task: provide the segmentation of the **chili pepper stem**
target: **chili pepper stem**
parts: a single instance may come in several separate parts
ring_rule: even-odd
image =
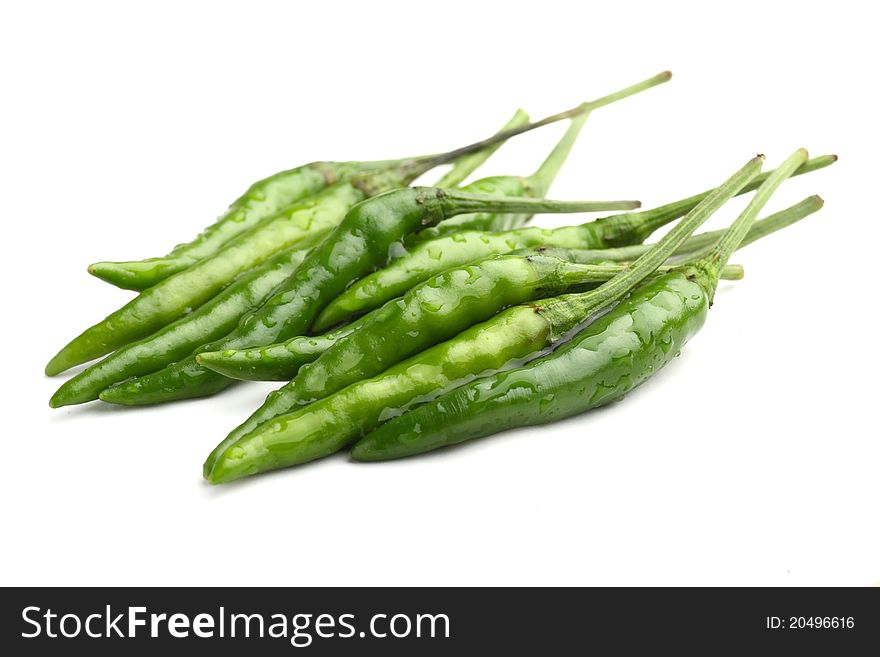
[[[813,195],[792,206],[755,222],[738,248],[742,248],[766,236],[789,226],[819,211],[824,205],[823,199],[817,195]],[[685,244],[675,255],[682,257],[692,255],[712,246],[723,236],[725,230],[717,230],[699,234],[692,237]],[[622,247],[612,251],[619,252],[624,255],[628,252],[639,254],[647,249],[649,245],[641,245],[634,247]],[[608,259],[628,259],[625,257],[619,258],[612,257]]]
[[[490,158],[503,144],[499,143],[491,147],[463,156],[454,162],[452,168],[433,186],[447,188],[456,187]],[[529,116],[523,109],[517,109],[513,116],[502,128],[501,132],[521,126],[529,122]]]
[[[627,213],[602,219],[605,225],[606,241],[611,244],[637,244],[642,242],[658,229],[682,216],[715,190],[709,190],[699,194],[648,210],[636,213]],[[798,176],[832,165],[839,158],[835,155],[824,155],[806,161],[793,175]],[[744,194],[755,190],[775,171],[771,170],[763,173],[743,188],[737,195]]]
[[[528,124],[503,131],[491,137],[457,149],[444,153],[414,158],[410,160],[409,166],[413,179],[437,166],[451,162],[465,155],[488,148],[501,143],[513,137],[562,120],[574,118],[589,112],[668,81],[671,77],[671,72],[665,71],[648,79],[594,100],[585,102],[575,107]]]
[[[759,174],[765,156],[757,155],[723,184],[714,190],[692,210],[647,252],[634,261],[627,271],[590,292],[559,297],[545,304],[536,306],[536,311],[543,315],[551,324],[554,340],[566,334],[599,309],[621,297],[638,282],[655,270],[679,248],[693,232],[719,208]]]
[[[435,193],[438,206],[444,217],[475,212],[527,212],[531,213],[544,212],[587,212],[631,209],[640,207],[640,202],[635,200],[595,201],[558,201],[545,199],[523,198],[470,194],[453,190],[441,190],[437,189]]]
[[[654,245],[648,244],[606,249],[589,249],[542,247],[513,251],[512,254],[526,254],[533,252],[575,262],[594,262],[598,261],[631,262],[649,250]],[[819,211],[824,205],[823,199],[817,195],[813,195],[792,206],[755,222],[738,247],[742,248],[764,237],[789,226]],[[691,237],[675,253],[672,261],[680,263],[697,259],[704,254],[707,248],[713,246],[727,230],[722,229],[698,234]]]
[[[542,197],[546,195],[553,181],[570,153],[590,114],[586,113],[574,118],[562,138],[556,145],[537,170],[527,179],[533,196]]]
[[[748,233],[758,214],[778,187],[809,159],[807,150],[802,148],[796,151],[779,167],[772,172],[763,182],[747,207],[716,244],[712,247],[690,268],[693,275],[697,276],[707,292],[710,305],[712,304],[722,269]]]

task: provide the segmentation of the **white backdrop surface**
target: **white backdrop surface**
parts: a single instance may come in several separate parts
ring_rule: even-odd
[[[21,3],[0,9],[0,178],[3,190],[3,398],[0,576],[1,584],[462,585],[821,584],[868,585],[880,582],[880,526],[877,516],[879,444],[876,425],[877,325],[874,276],[880,219],[875,205],[877,137],[876,42],[868,3],[526,3],[279,2]],[[786,183],[767,209],[781,209],[815,192],[827,200],[824,211],[737,254],[746,280],[722,285],[706,326],[669,368],[617,405],[554,425],[510,432],[427,457],[376,465],[351,464],[345,456],[215,489],[200,480],[201,462],[213,446],[261,401],[274,384],[245,384],[214,398],[140,410],[88,405],[51,411],[45,403],[61,379],[46,379],[41,368],[58,347],[131,296],[89,277],[84,266],[96,260],[147,257],[193,236],[255,179],[316,159],[377,159],[448,149],[491,133],[520,105],[538,118],[666,69],[674,71],[673,82],[594,114],[552,191],[553,198],[640,198],[648,208],[716,185],[758,151],[766,154],[769,169],[799,146],[842,157],[833,168]],[[530,173],[564,127],[554,126],[517,139],[498,152],[479,174]],[[712,219],[712,229],[727,224],[743,204],[736,201]],[[540,226],[564,225],[569,218],[542,217]]]

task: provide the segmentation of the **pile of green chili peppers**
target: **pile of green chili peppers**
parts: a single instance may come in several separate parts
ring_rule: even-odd
[[[646,211],[634,200],[552,201],[546,195],[593,111],[666,82],[672,76],[667,72],[533,123],[521,109],[492,137],[445,153],[370,162],[316,162],[281,172],[253,184],[213,225],[166,255],[135,261],[94,263],[88,271],[98,278],[137,293],[133,299],[74,338],[48,362],[47,376],[93,361],[61,385],[49,401],[52,408],[94,401],[136,406],[210,396],[244,380],[269,380],[285,382],[211,451],[202,469],[207,481],[220,483],[317,459],[348,447],[355,461],[377,461],[414,455],[516,427],[551,422],[618,400],[669,362],[704,323],[720,279],[741,279],[742,268],[728,262],[735,250],[813,214],[823,206],[817,195],[759,220],[763,208],[785,179],[832,165],[835,155],[812,158],[801,148],[771,171],[762,172],[763,154],[748,161],[717,187]],[[557,121],[568,121],[567,129],[534,173],[524,176],[493,176],[460,186],[508,138]],[[727,229],[695,234],[699,227],[731,198],[752,192],[748,205]],[[526,226],[534,213],[612,213],[552,230]],[[444,163],[452,166],[433,187],[409,187],[417,177]],[[654,244],[644,242],[663,226],[669,229]]]

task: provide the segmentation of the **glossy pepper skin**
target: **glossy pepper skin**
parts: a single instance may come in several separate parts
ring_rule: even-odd
[[[617,301],[648,277],[716,210],[759,174],[763,157],[759,156],[749,162],[705,199],[674,227],[649,251],[621,273],[593,291],[566,295],[510,308],[446,341],[422,352],[370,379],[362,380],[293,412],[266,421],[233,442],[227,438],[209,457],[204,466],[204,476],[213,483],[221,483],[268,470],[298,464],[324,456],[351,443],[383,422],[405,411],[414,404],[432,399],[479,376],[520,365],[551,346],[588,318]],[[747,211],[758,212],[754,199]]]
[[[376,461],[405,457],[489,435],[511,428],[553,422],[618,400],[670,362],[704,323],[708,307],[706,290],[683,272],[672,272],[644,285],[553,353],[521,367],[474,381],[394,418],[367,435],[352,447],[351,457],[360,461]]]
[[[507,315],[489,327],[478,326],[466,331],[464,340],[444,343],[393,367],[381,376],[361,381],[292,413],[263,424],[227,448],[205,467],[205,477],[213,483],[221,483],[256,473],[306,462],[328,455],[353,442],[396,412],[401,412],[421,396],[441,393],[447,389],[467,382],[478,372],[492,372],[520,357],[523,347],[534,353],[544,346],[549,329],[537,313],[527,311]],[[511,351],[507,346],[513,343],[517,347]]]
[[[402,298],[394,300],[338,330],[313,338],[299,336],[284,343],[251,349],[199,353],[198,362],[224,375],[255,380],[289,380],[298,378],[277,392],[285,391],[289,402],[280,403],[278,392],[273,394],[273,416],[307,400],[322,397],[360,378],[366,378],[415,353],[493,315],[501,309],[572,287],[605,281],[612,276],[607,270],[574,264],[573,254],[567,253],[568,261],[549,255],[535,253],[527,255],[507,255],[495,256],[447,271],[411,289]],[[316,353],[308,364],[301,361]]]
[[[373,331],[367,325],[384,312],[384,306],[334,331],[316,336],[298,336],[284,342],[257,348],[200,353],[196,357],[197,362],[214,371],[232,379],[256,381],[291,381],[303,366],[316,360],[343,338],[364,328],[368,331]],[[593,266],[567,272],[572,279],[571,287],[588,289],[617,275],[626,265],[602,258],[602,251],[558,250],[537,250],[531,254],[515,252],[517,256],[529,255],[558,258],[569,263],[587,264]],[[742,266],[729,265],[722,271],[722,278],[739,281],[743,276]],[[507,303],[509,297],[495,295],[494,301],[499,304]],[[389,302],[386,306],[393,304],[400,306],[406,300],[406,296],[400,300]],[[519,296],[527,298],[531,295],[524,288]],[[479,320],[479,315],[472,315],[469,325]],[[671,267],[663,266],[658,271],[667,271]],[[473,263],[474,267],[480,266],[479,262]],[[549,284],[545,291],[552,289]]]
[[[349,183],[340,183],[289,208],[256,230],[242,235],[212,256],[146,290],[125,305],[85,331],[61,349],[46,367],[46,374],[53,375],[73,366],[102,356],[124,345],[147,336],[208,301],[240,274],[259,265],[279,250],[294,246],[309,246],[330,231],[353,205],[364,198],[364,192]]]
[[[137,291],[141,291],[209,256],[216,254],[226,243],[255,226],[262,220],[278,213],[290,205],[315,194],[338,181],[349,179],[353,174],[389,164],[390,163],[330,162],[315,162],[289,170],[280,172],[254,183],[220,218],[190,242],[178,245],[166,256],[126,262],[100,262],[89,266],[90,273],[118,287]]]
[[[372,319],[372,312],[349,324],[320,335],[312,336],[297,336],[282,342],[260,347],[239,350],[231,349],[220,351],[199,353],[196,357],[198,363],[227,378],[249,381],[283,381],[288,382],[295,377],[301,367],[313,362],[342,338],[356,331]]]
[[[639,244],[658,228],[684,215],[709,194],[711,190],[654,209],[599,219],[585,224],[549,230],[531,227],[499,232],[465,231],[417,241],[406,251],[396,256],[383,268],[357,281],[328,305],[315,320],[314,330],[319,331],[378,307],[390,299],[400,296],[408,289],[441,271],[496,253],[505,253],[521,249],[541,246],[583,249],[599,249]],[[836,156],[828,155],[809,160],[794,175],[800,175],[829,165],[836,161]],[[766,172],[739,193],[745,193],[755,189],[773,172]]]
[[[478,196],[445,189],[416,187],[395,190],[367,200],[353,207],[335,229],[311,251],[287,282],[258,310],[244,317],[234,331],[224,338],[202,347],[200,352],[268,345],[304,333],[311,325],[316,314],[352,280],[360,277],[385,261],[390,249],[419,227],[433,225],[447,217],[477,211],[500,211],[584,212],[609,207],[635,207],[638,202],[561,202],[544,200]],[[100,399],[113,403],[136,405],[196,397],[217,392],[230,384],[229,380],[198,365],[194,355],[163,370],[101,392]]]
[[[222,337],[235,327],[242,315],[257,308],[270,294],[290,276],[305,256],[306,251],[295,247],[281,252],[259,267],[240,277],[212,299],[193,312],[166,326],[147,338],[127,345],[69,379],[56,392],[50,400],[50,406],[57,407],[97,400],[100,392],[114,383],[156,371],[187,356],[206,341]]]
[[[715,293],[721,269],[752,227],[757,213],[779,185],[807,160],[807,152],[800,148],[780,166],[759,189],[751,203],[719,240],[701,258],[677,271],[665,274],[639,287],[619,305],[581,331],[571,342],[554,353],[525,366],[461,388],[430,403],[406,419],[398,419],[360,442],[352,451],[353,458],[360,460],[380,460],[405,456],[483,436],[513,426],[537,424],[573,415],[620,398],[670,361],[693,334],[702,327]],[[446,420],[441,429],[421,423],[440,417]]]
[[[219,373],[232,378],[250,380],[289,380],[295,376],[301,366],[314,360],[335,342],[335,334],[318,338],[296,337],[283,343],[242,350],[228,350],[204,353],[199,356],[199,361]],[[546,194],[573,147],[588,117],[584,114],[574,118],[562,137],[535,172],[529,177],[496,176],[479,180],[460,190],[469,193],[482,193],[516,197],[521,196],[537,197]],[[447,227],[457,230],[465,226],[485,228],[494,227],[508,227],[525,221],[530,215],[495,214],[484,212],[457,216],[405,238],[422,237],[427,233]],[[441,183],[458,182],[463,176],[458,163],[449,176],[442,178]],[[354,327],[362,322],[358,320],[345,327]],[[482,152],[467,157],[483,157]]]
[[[621,271],[620,267],[600,267],[578,264],[543,255],[498,256],[447,272],[413,289],[400,299],[389,303],[364,318],[368,319],[358,329],[339,339],[313,362],[302,366],[293,380],[268,396],[264,404],[242,424],[231,432],[215,451],[217,456],[239,438],[263,423],[327,396],[358,381],[372,377],[407,358],[456,335],[466,329],[493,316],[501,309],[576,287],[594,284],[608,279]],[[197,361],[211,367],[210,354],[199,354]],[[222,352],[215,355],[222,364]]]

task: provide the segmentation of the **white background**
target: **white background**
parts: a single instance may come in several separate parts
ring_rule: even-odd
[[[457,3],[322,3],[9,3],[0,13],[0,179],[3,191],[2,441],[0,580],[3,584],[205,585],[452,584],[673,584],[868,585],[880,582],[878,495],[876,252],[880,220],[875,206],[877,129],[875,20],[857,8],[871,3]],[[594,114],[551,194],[558,199],[639,197],[648,208],[716,185],[757,152],[767,153],[769,169],[798,147],[842,156],[833,168],[786,183],[767,209],[775,211],[817,192],[828,201],[823,212],[736,255],[748,272],[742,283],[723,284],[705,329],[673,364],[621,404],[552,426],[512,432],[429,457],[378,465],[354,465],[344,456],[214,489],[201,480],[201,463],[214,444],[257,406],[273,385],[248,384],[215,398],[146,409],[122,409],[94,404],[52,411],[45,402],[63,379],[46,379],[41,368],[58,347],[131,297],[87,275],[88,262],[158,255],[198,232],[254,179],[316,159],[377,159],[443,150],[493,133],[519,105],[538,118],[668,69],[676,75],[671,83]],[[479,173],[529,174],[564,128],[561,124],[523,137],[503,148]],[[713,218],[710,228],[722,227],[743,207],[738,201]],[[540,218],[542,226],[561,225],[573,219]]]

